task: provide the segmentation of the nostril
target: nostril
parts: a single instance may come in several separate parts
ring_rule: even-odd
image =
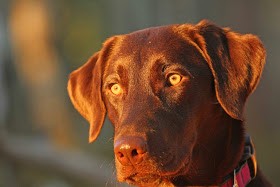
[[[117,155],[118,158],[123,158],[124,156],[125,155],[121,152],[118,152]]]
[[[131,153],[131,156],[134,157],[138,155],[138,151],[135,149],[133,149]]]

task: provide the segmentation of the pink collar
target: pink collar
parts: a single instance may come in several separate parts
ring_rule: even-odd
[[[249,136],[246,136],[245,148],[244,152],[243,157],[238,167],[234,169],[234,170],[231,174],[227,176],[225,182],[220,186],[223,187],[244,187],[251,182],[252,178],[253,180],[256,175],[257,169],[257,164],[255,155],[254,146]]]

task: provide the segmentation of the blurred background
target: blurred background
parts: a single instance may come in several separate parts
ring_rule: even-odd
[[[0,187],[49,187],[126,186],[115,181],[115,175],[112,140],[113,134],[111,124],[107,121],[98,140],[92,144],[88,144],[88,124],[73,108],[69,100],[66,89],[68,74],[80,66],[95,52],[99,50],[104,40],[112,35],[126,33],[147,27],[175,23],[196,23],[203,19],[208,19],[221,26],[230,27],[237,32],[246,33],[254,33],[260,37],[267,49],[267,62],[262,79],[258,88],[248,101],[246,112],[246,127],[256,144],[258,161],[263,171],[276,186],[280,186],[279,170],[280,146],[280,127],[279,123],[280,89],[279,79],[280,69],[279,57],[280,29],[280,1],[274,0],[237,0],[233,1],[225,0],[214,0],[210,1],[196,0],[124,0],[120,1],[108,0],[0,0]]]

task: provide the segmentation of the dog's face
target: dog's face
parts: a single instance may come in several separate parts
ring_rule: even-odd
[[[179,36],[170,27],[152,29],[131,34],[123,37],[120,41],[115,43],[117,50],[112,50],[104,70],[103,81],[103,96],[109,119],[111,120],[115,128],[115,144],[124,137],[140,137],[147,145],[147,152],[144,156],[144,161],[136,165],[130,164],[122,164],[116,159],[119,180],[139,183],[146,182],[154,182],[162,177],[169,177],[181,174],[187,170],[192,156],[192,150],[196,141],[196,132],[199,121],[205,119],[205,112],[204,107],[212,106],[215,100],[212,74],[203,56],[191,42]]]
[[[118,180],[141,186],[156,186],[173,182],[181,176],[191,174],[191,170],[199,168],[196,149],[203,140],[208,140],[222,132],[225,124],[217,124],[221,115],[225,114],[235,120],[242,120],[243,107],[248,96],[254,89],[259,79],[263,66],[265,54],[262,46],[258,39],[250,34],[242,36],[225,29],[220,28],[206,22],[202,22],[197,25],[175,25],[153,28],[111,38],[106,41],[102,50],[97,53],[83,66],[71,74],[68,90],[75,107],[91,123],[90,134],[90,141],[94,140],[100,132],[106,112],[115,129],[114,139],[117,171]],[[212,132],[212,135],[205,135],[205,131]],[[215,132],[211,131],[215,127]]]

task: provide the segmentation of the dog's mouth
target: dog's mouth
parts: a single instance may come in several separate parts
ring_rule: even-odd
[[[149,173],[148,165],[145,172],[137,171],[137,169],[133,168],[133,172],[131,172],[128,176],[124,177],[122,181],[124,181],[132,185],[143,186],[152,186],[150,187],[157,186],[162,186],[159,184],[166,184],[173,179],[179,176],[184,174],[188,169],[190,159],[188,157],[175,169],[170,169],[171,167],[174,163],[172,162],[167,163],[166,166],[161,169],[157,168],[155,172],[151,168]],[[174,161],[173,159],[170,161]],[[150,167],[153,168],[155,167]]]
[[[156,185],[158,184],[160,180],[160,176],[159,175],[151,174],[143,174],[135,173],[129,176],[130,177],[125,178],[125,181],[130,184],[137,184],[141,186],[141,184],[146,184],[144,185],[151,184]]]

